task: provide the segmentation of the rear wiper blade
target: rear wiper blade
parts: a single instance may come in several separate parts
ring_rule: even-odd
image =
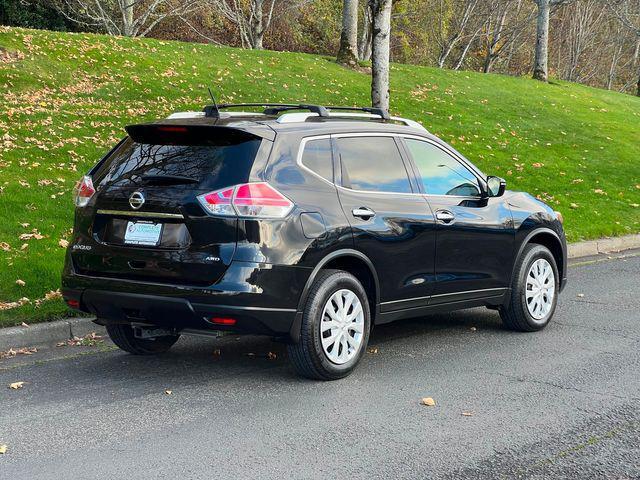
[[[200,181],[191,177],[175,175],[146,175],[141,177],[141,179],[144,183],[151,184],[190,184],[197,183]]]

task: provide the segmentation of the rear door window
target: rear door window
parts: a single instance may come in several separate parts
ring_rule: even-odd
[[[112,187],[122,187],[158,185],[189,184],[198,188],[211,190],[225,186],[247,182],[255,158],[261,143],[261,139],[254,139],[231,142],[180,145],[180,144],[138,143],[128,137],[94,173],[94,181],[101,185],[108,185]]]
[[[405,166],[396,143],[393,137],[375,136],[358,136],[356,137],[340,137],[336,139],[341,161],[343,178],[342,179],[343,186],[357,190],[378,192],[411,193],[412,189]]]

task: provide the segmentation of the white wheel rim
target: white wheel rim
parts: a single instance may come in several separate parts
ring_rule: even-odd
[[[552,266],[546,259],[540,258],[535,261],[531,266],[527,274],[526,281],[526,295],[525,293],[527,307],[529,314],[536,320],[541,320],[545,319],[551,310],[554,302],[556,284],[554,272]]]
[[[321,344],[324,352],[328,359],[335,364],[345,364],[357,355],[361,348],[364,330],[364,313],[361,302],[355,293],[347,289],[341,289],[333,294],[325,305],[319,327]]]

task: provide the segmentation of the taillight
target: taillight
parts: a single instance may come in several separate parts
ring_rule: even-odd
[[[266,182],[258,182],[238,185],[198,196],[198,200],[208,213],[215,215],[248,217],[255,218],[283,218],[290,212],[294,205],[290,200]]]
[[[92,182],[92,178],[89,176],[83,176],[81,180],[77,184],[75,188],[75,205],[79,207],[86,207],[92,197],[95,193],[95,189]]]

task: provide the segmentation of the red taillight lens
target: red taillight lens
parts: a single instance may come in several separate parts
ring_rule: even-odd
[[[235,216],[236,213],[232,205],[232,199],[234,192],[234,187],[233,187],[199,196],[198,199],[204,208],[210,213],[216,215],[231,216]]]
[[[290,212],[294,205],[291,201],[266,182],[243,184],[202,195],[197,197],[199,201],[206,210],[213,215],[234,216],[257,218],[283,218]]]
[[[209,320],[209,321],[214,324],[231,326],[236,324],[236,319],[227,317],[214,317]]]
[[[92,197],[95,193],[95,189],[92,182],[92,178],[89,176],[84,176],[77,184],[75,190],[75,205],[79,207],[85,207],[89,202]]]

